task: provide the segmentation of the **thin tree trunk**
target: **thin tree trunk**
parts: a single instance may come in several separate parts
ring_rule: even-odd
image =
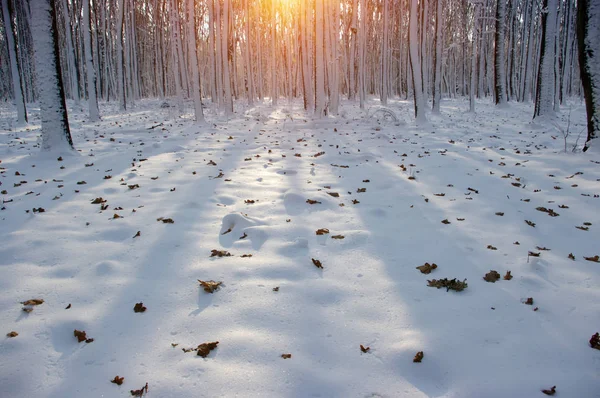
[[[27,112],[26,107],[23,89],[20,76],[20,64],[17,56],[13,26],[12,21],[12,7],[7,3],[11,0],[2,0],[2,9],[4,21],[4,28],[6,33],[9,53],[10,65],[13,90],[17,112],[17,120],[19,124],[24,124],[28,122]]]
[[[98,105],[96,89],[96,70],[93,61],[90,28],[90,0],[83,0],[83,21],[84,49],[85,53],[87,82],[88,105],[90,121],[94,122],[100,120],[100,115]]]
[[[192,79],[193,97],[194,101],[195,117],[196,122],[204,122],[204,117],[202,107],[200,88],[200,80],[198,66],[197,52],[196,48],[197,44],[196,39],[195,14],[194,0],[186,0],[188,8],[188,41],[189,55],[191,59]]]

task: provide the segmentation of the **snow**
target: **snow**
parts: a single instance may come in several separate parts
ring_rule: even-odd
[[[0,190],[6,190],[0,214],[0,333],[0,397],[126,397],[149,382],[148,397],[314,397],[535,397],[556,384],[559,397],[595,397],[600,390],[600,351],[590,348],[588,341],[600,328],[600,264],[583,259],[600,254],[600,175],[598,151],[570,153],[578,131],[584,129],[585,111],[582,102],[571,103],[571,133],[566,154],[562,135],[553,124],[531,123],[532,106],[513,103],[499,110],[490,102],[477,102],[478,114],[467,113],[468,100],[446,99],[439,115],[431,115],[426,127],[414,125],[412,102],[389,100],[389,108],[400,120],[372,117],[353,103],[341,102],[340,116],[310,120],[297,101],[283,109],[262,104],[247,110],[237,109],[229,121],[220,120],[212,103],[206,111],[207,125],[196,126],[191,112],[178,119],[157,100],[142,100],[126,113],[119,113],[117,104],[100,103],[103,120],[91,124],[83,107],[70,107],[71,130],[79,155],[58,159],[39,151],[39,109],[32,107],[30,126],[8,131],[15,110],[0,108]],[[462,293],[427,287],[427,279],[464,278],[469,285]],[[218,340],[219,345],[206,359],[181,350]],[[514,279],[488,283],[482,277],[492,269],[503,275],[510,269]],[[224,282],[212,295],[200,288],[197,279]],[[36,297],[46,300],[25,314],[20,302]],[[72,330],[84,330],[93,343],[78,343]],[[428,262],[439,266],[428,276],[414,268]],[[210,257],[212,249],[229,251],[230,257]],[[100,196],[108,202],[106,211],[91,202]],[[134,314],[133,306],[141,301],[148,311]],[[536,207],[550,208],[561,215],[553,218]],[[122,387],[109,382],[117,375],[125,377]],[[422,364],[411,361],[418,351],[424,351]],[[3,337],[10,330],[20,333],[16,338]],[[567,115],[558,114],[558,122],[565,126]],[[156,220],[160,218],[173,218],[173,225]],[[312,259],[321,261],[323,270],[313,266]],[[589,221],[589,231],[576,228]],[[371,97],[366,108],[379,104]],[[315,235],[323,227],[329,234]],[[533,306],[523,303],[532,296]]]

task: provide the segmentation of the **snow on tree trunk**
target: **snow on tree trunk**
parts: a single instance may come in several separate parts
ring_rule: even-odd
[[[77,77],[77,66],[75,60],[75,50],[73,42],[70,15],[67,0],[62,0],[62,4],[65,29],[65,35],[67,47],[66,49],[67,55],[67,68],[71,93],[71,97],[75,100],[76,104],[79,104],[81,96]]]
[[[535,103],[534,118],[552,115],[554,112],[554,101],[555,91],[554,87],[555,83],[555,65],[556,61],[555,44],[556,28],[557,6],[556,0],[544,0],[544,8],[542,16],[542,33],[541,46]]]
[[[171,28],[171,51],[173,62],[173,71],[175,79],[177,100],[177,105],[179,113],[182,113],[184,108],[183,99],[182,83],[181,81],[179,57],[177,47],[180,42],[176,37],[180,34],[176,20],[179,16],[176,0],[171,0],[170,8]]]
[[[116,34],[117,76],[117,88],[120,106],[120,110],[126,110],[126,105],[124,81],[123,60],[123,30],[124,8],[124,0],[118,0],[118,4],[116,30],[117,36]]]
[[[600,134],[600,0],[579,0],[577,6],[577,29],[579,56],[580,71],[586,105],[587,121],[587,139],[584,150],[585,151],[591,146],[592,140],[596,140]]]
[[[244,0],[245,20],[246,44],[244,53],[246,68],[247,92],[248,102],[248,106],[252,107],[254,104],[254,88],[253,79],[251,58],[250,53],[250,15],[249,0]]]
[[[323,47],[324,41],[323,26],[324,22],[323,7],[323,0],[316,0],[315,4],[316,10],[315,9],[316,22],[316,34],[315,41],[316,51],[315,74],[315,117],[323,117],[325,113],[325,82],[324,75],[325,71],[324,62],[324,51]]]
[[[506,103],[506,81],[505,58],[504,49],[506,5],[505,0],[498,0],[496,9],[495,34],[494,66],[495,70],[494,76],[495,100],[495,105],[502,105]]]
[[[2,10],[4,22],[4,28],[6,33],[9,53],[10,65],[13,89],[17,111],[17,119],[19,124],[24,124],[28,122],[26,106],[19,71],[19,64],[16,51],[15,40],[13,32],[12,19],[12,12],[9,11],[8,0],[2,0]]]
[[[359,32],[358,39],[359,43],[358,70],[358,89],[359,95],[360,109],[364,109],[366,100],[366,87],[365,66],[366,40],[366,0],[360,0],[360,4],[361,16],[359,23]]]
[[[200,89],[200,79],[199,75],[196,45],[195,11],[194,0],[187,0],[188,12],[188,46],[189,56],[191,59],[193,97],[194,101],[195,117],[196,122],[204,122],[204,117],[202,107]]]
[[[277,106],[278,95],[277,84],[277,65],[276,42],[276,17],[275,0],[271,0],[271,65],[271,98],[273,106]]]
[[[442,0],[437,0],[436,9],[435,39],[434,79],[433,94],[433,107],[432,109],[434,113],[440,113],[441,87],[441,76],[442,54],[442,4]]]
[[[233,102],[231,90],[231,84],[229,62],[229,24],[230,0],[223,0],[223,31],[221,35],[223,72],[222,76],[223,80],[224,93],[223,104],[226,115],[230,115],[233,111]]]
[[[388,0],[383,0],[383,25],[382,40],[381,63],[381,91],[380,100],[382,105],[387,106],[388,94],[388,51],[388,32],[389,28],[388,26],[389,22],[388,9]]]
[[[86,65],[87,82],[88,104],[90,121],[94,122],[100,119],[96,90],[96,73],[93,61],[92,52],[92,48],[90,30],[90,11],[89,2],[92,0],[83,0],[83,24],[84,46]]]
[[[415,113],[415,117],[418,122],[421,122],[425,120],[425,104],[423,91],[422,74],[422,66],[419,54],[419,40],[417,32],[417,22],[419,17],[417,10],[417,0],[411,0],[409,31],[409,49],[412,77]]]
[[[32,31],[36,69],[36,81],[39,92],[39,96],[42,137],[42,151],[69,151],[74,149],[69,127],[64,90],[60,68],[58,37],[56,18],[56,0],[31,0]]]
[[[472,40],[471,63],[471,74],[469,94],[469,112],[475,112],[475,94],[477,83],[476,77],[477,69],[477,45],[481,23],[481,19],[482,15],[481,10],[481,5],[478,4],[474,6],[473,14],[474,18]]]

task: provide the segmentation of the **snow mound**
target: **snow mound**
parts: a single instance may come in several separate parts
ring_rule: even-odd
[[[231,247],[237,240],[249,238],[253,241],[253,246],[260,248],[269,235],[264,231],[253,227],[264,226],[266,223],[261,220],[243,215],[239,213],[231,213],[223,217],[221,229],[219,233],[219,242],[224,247]]]

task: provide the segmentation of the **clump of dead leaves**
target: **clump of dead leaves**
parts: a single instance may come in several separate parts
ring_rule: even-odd
[[[485,281],[489,282],[494,283],[501,278],[500,274],[496,271],[494,270],[492,270],[486,274],[483,278]]]
[[[134,312],[138,313],[142,313],[146,311],[147,308],[144,306],[142,302],[138,303],[136,303],[134,307]]]
[[[227,257],[231,256],[231,253],[227,252],[228,251],[212,249],[210,257]]]
[[[416,269],[420,270],[421,273],[426,274],[430,274],[435,268],[436,270],[438,266],[434,263],[430,264],[426,262],[425,264],[420,266],[416,267]]]
[[[173,219],[172,218],[168,218],[161,217],[157,218],[157,221],[161,221],[166,224],[173,224],[175,223]]]
[[[452,290],[459,292],[463,290],[468,287],[466,280],[460,281],[455,278],[450,280],[446,278],[437,280],[436,279],[428,280],[428,286],[438,288],[438,289],[446,287],[447,291]]]
[[[22,302],[20,303],[25,306],[22,309],[24,312],[29,313],[33,311],[33,307],[44,303],[44,299],[35,298],[34,299],[30,299]]]
[[[76,329],[74,331],[74,335],[77,339],[79,343],[83,342],[90,343],[94,341],[94,339],[92,338],[88,338],[85,331],[81,331]]]
[[[554,386],[549,389],[545,389],[541,390],[544,394],[551,396],[555,395],[556,391],[556,386]]]
[[[221,281],[212,281],[214,280],[207,281],[203,281],[198,279],[198,281],[205,292],[209,293],[213,293],[217,290],[219,290],[222,283]]]
[[[329,234],[329,229],[325,228],[321,228],[316,231],[316,235],[322,235]]]

